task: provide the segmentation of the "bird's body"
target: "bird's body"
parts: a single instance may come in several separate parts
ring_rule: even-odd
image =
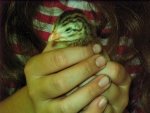
[[[82,11],[78,10],[70,10],[72,11],[67,11],[61,14],[57,20],[53,28],[52,33],[49,38],[49,41],[53,41],[55,47],[60,48],[71,46],[84,46],[89,44],[100,43],[100,38],[101,37],[97,36],[97,27],[92,24],[85,16]],[[106,55],[106,52],[105,53]],[[108,58],[108,55],[107,56]]]

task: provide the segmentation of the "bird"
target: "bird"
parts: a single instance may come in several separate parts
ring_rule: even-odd
[[[97,43],[101,45],[100,37],[97,32],[99,27],[95,25],[90,21],[88,19],[82,11],[78,9],[73,9],[75,10],[64,11],[57,19],[53,26],[51,34],[48,38],[49,43],[50,42],[53,42],[53,46],[56,48],[63,48],[71,46],[85,46],[89,44],[92,44]],[[103,48],[103,51],[102,51],[107,60],[111,60],[110,59],[106,51]]]
[[[101,45],[100,37],[97,32],[99,29],[100,28],[91,23],[81,10],[77,9],[75,9],[73,10],[65,11],[59,16],[54,24],[53,28],[52,29],[51,35],[49,36],[48,41],[54,43],[51,45],[55,48],[63,48],[73,46],[85,46],[89,44],[93,44],[97,43]],[[72,94],[74,92],[79,88],[84,86],[87,82],[87,81],[82,84],[80,84],[67,93],[66,96],[68,96]],[[106,59],[107,61],[108,59],[109,62],[110,58],[107,53],[105,49],[104,50],[103,48],[102,53]]]

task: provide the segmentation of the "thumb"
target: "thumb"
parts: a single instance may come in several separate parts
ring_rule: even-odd
[[[54,42],[52,41],[48,41],[47,44],[42,53],[50,51],[55,49],[53,45]]]
[[[46,46],[44,50],[42,51],[45,52],[46,52],[57,49],[64,48],[68,47],[68,44],[65,42],[61,42],[49,41]]]

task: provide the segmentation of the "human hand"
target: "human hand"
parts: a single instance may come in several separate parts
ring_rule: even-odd
[[[123,113],[124,110],[128,103],[128,94],[131,81],[131,79],[129,75],[125,70],[125,68],[121,65],[115,62],[109,61],[108,61],[105,67],[94,76],[100,76],[105,75],[109,76],[112,82],[109,88],[89,105],[85,108],[83,109],[86,110],[81,113]],[[90,79],[81,84],[81,86],[84,86],[86,84],[90,81]],[[101,101],[101,102],[98,101],[102,100]]]
[[[107,106],[106,107],[103,113],[123,113],[124,110],[128,103],[128,99],[129,95],[128,96],[129,90],[129,88],[131,83],[131,79],[129,75],[126,71],[124,67],[118,63],[110,61],[106,63],[106,65],[101,71],[96,74],[99,75],[105,75],[109,76],[112,82],[110,87],[102,94],[102,98],[104,98],[108,100]],[[93,113],[92,111],[91,113]]]
[[[100,47],[96,46],[97,48],[92,49],[92,46],[82,47],[72,47],[54,50],[50,49],[50,44],[48,44],[44,51],[40,54],[35,56],[28,61],[25,67],[25,72],[27,83],[29,94],[33,102],[33,104],[35,108],[36,113],[76,113],[82,110],[85,106],[89,105],[89,106],[93,104],[93,102],[100,102],[100,97],[97,97],[101,94],[110,86],[110,82],[108,77],[104,76],[98,76],[94,78],[94,80],[89,83],[85,86],[78,89],[73,93],[67,96],[64,96],[65,94],[90,77],[102,69],[106,63],[106,62],[102,56],[97,54],[101,51]],[[85,112],[91,111],[91,110],[90,106]],[[104,106],[103,109],[101,106],[100,111],[104,111]],[[97,62],[95,61],[99,61],[99,63]],[[94,112],[92,113],[96,113],[98,112]],[[92,103],[90,102],[93,101]]]

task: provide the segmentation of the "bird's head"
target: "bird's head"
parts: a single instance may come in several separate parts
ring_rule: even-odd
[[[81,12],[75,11],[71,11],[73,12],[66,12],[61,15],[54,26],[52,33],[49,38],[49,41],[55,41],[60,42],[58,41],[64,42],[75,41],[79,39],[85,38],[90,31],[91,31],[89,25],[88,21],[87,20],[83,15]]]

